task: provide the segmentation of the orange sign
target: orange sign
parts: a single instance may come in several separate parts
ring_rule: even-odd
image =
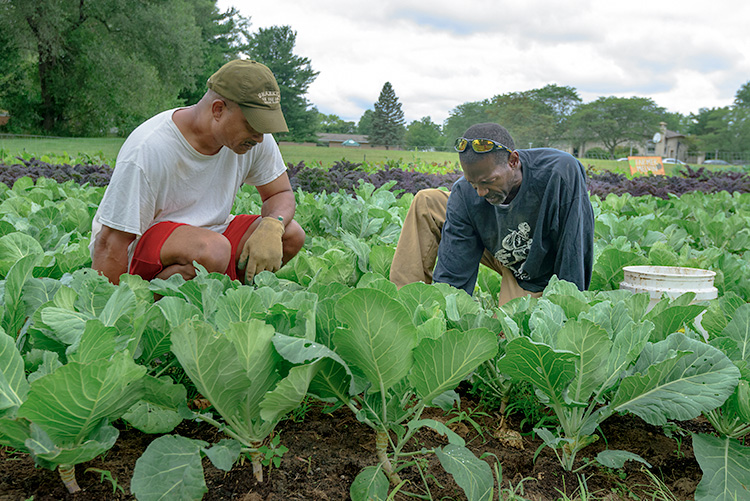
[[[631,175],[642,174],[665,175],[665,171],[662,162],[662,158],[658,156],[653,157],[637,156],[629,156],[628,159]]]

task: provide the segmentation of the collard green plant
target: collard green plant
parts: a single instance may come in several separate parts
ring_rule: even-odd
[[[453,389],[483,362],[497,352],[497,336],[487,328],[467,325],[464,330],[446,328],[450,322],[459,326],[462,315],[480,325],[478,307],[463,291],[420,284],[407,285],[397,292],[393,284],[375,276],[365,285],[336,297],[331,319],[318,332],[320,342],[328,345],[341,359],[326,359],[310,386],[310,393],[323,400],[342,403],[351,409],[359,420],[375,430],[378,466],[365,468],[355,480],[350,493],[354,499],[386,499],[389,484],[399,487],[398,465],[413,454],[404,450],[419,429],[428,427],[447,437],[450,445],[433,451],[471,499],[491,499],[494,488],[490,467],[465,448],[464,441],[440,422],[421,418],[426,406],[450,408],[458,397]]]
[[[504,354],[497,364],[498,371],[514,378],[532,383],[545,404],[554,411],[561,423],[557,435],[546,429],[535,429],[547,445],[555,450],[564,468],[572,471],[578,452],[598,438],[594,433],[599,424],[616,412],[630,412],[655,425],[664,425],[669,419],[688,420],[719,407],[732,393],[739,378],[739,370],[721,351],[693,337],[681,333],[665,331],[655,334],[655,325],[644,312],[648,298],[645,294],[632,295],[626,291],[581,294],[572,284],[552,280],[541,300],[521,302],[530,308],[523,313],[515,310],[516,319],[528,315],[529,335],[521,335],[509,341]],[[679,321],[665,323],[667,329],[683,327],[696,313],[677,304],[669,316],[681,316]],[[656,315],[666,315],[671,303],[665,298],[665,306],[655,307]]]
[[[0,331],[0,373],[3,379],[0,388],[0,443],[31,454],[37,464],[50,469],[57,469],[70,492],[79,490],[75,477],[74,465],[88,461],[108,450],[114,445],[120,432],[109,423],[114,419],[121,417],[130,407],[144,397],[145,368],[136,364],[128,350],[118,350],[115,332],[96,319],[87,321],[75,351],[69,352],[67,364],[51,363],[42,365],[32,377],[25,377],[23,360],[11,337]]]
[[[710,344],[722,350],[737,367],[741,375],[738,385],[728,399],[719,407],[704,413],[718,433],[720,437],[704,434],[693,434],[693,449],[704,476],[696,489],[695,497],[697,501],[742,499],[750,493],[750,447],[741,444],[739,440],[750,432],[750,304],[738,301],[736,296],[725,296],[715,302],[715,306],[704,316],[710,335],[709,340]]]
[[[172,295],[159,300],[171,330],[171,350],[201,395],[209,401],[218,417],[206,412],[191,412],[185,406],[182,410],[184,417],[202,420],[220,428],[231,440],[210,447],[206,444],[180,440],[181,460],[170,467],[183,472],[184,488],[199,498],[204,480],[199,456],[204,453],[218,467],[228,471],[243,453],[250,456],[257,481],[263,481],[264,445],[278,423],[304,400],[309,384],[326,358],[336,356],[327,347],[314,343],[317,295],[308,292],[283,290],[283,284],[270,273],[258,275],[259,289],[242,286],[219,275],[206,273],[200,269],[196,279],[186,282],[179,277],[151,285],[160,292]],[[167,494],[174,485],[173,473],[163,468],[167,456],[171,454],[169,445],[156,445],[138,461],[134,478],[134,491],[139,499],[153,499]],[[160,444],[175,440],[162,437]]]

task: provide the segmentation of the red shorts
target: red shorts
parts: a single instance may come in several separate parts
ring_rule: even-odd
[[[185,224],[168,221],[155,224],[144,233],[137,244],[130,265],[129,274],[138,275],[149,281],[156,277],[164,268],[160,258],[161,249],[167,239],[176,228]],[[225,272],[233,281],[244,274],[236,268],[236,256],[239,244],[241,239],[249,227],[259,216],[242,214],[234,217],[223,234],[231,242],[231,256],[229,266]]]

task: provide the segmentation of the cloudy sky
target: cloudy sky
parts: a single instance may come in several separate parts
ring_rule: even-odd
[[[585,103],[602,96],[649,97],[666,110],[686,114],[702,108],[730,105],[738,88],[750,79],[750,35],[746,26],[750,17],[750,3],[746,0],[634,0],[609,2],[604,0],[502,0],[369,0],[266,0],[218,0],[219,9],[237,8],[242,15],[251,18],[251,30],[278,25],[288,25],[297,32],[295,54],[310,58],[313,69],[320,72],[306,96],[322,112],[355,121],[375,102],[384,83],[390,81],[402,106],[407,123],[428,116],[440,124],[457,105],[506,93],[539,88],[551,83],[575,88]]]

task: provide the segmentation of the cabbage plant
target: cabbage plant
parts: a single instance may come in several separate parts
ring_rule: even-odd
[[[146,369],[136,364],[128,351],[117,350],[113,331],[96,320],[90,320],[86,325],[76,351],[69,354],[68,362],[63,366],[53,352],[45,352],[43,364],[27,378],[24,372],[24,362],[12,338],[4,332],[0,332],[0,444],[31,454],[37,464],[50,469],[57,469],[66,486],[71,493],[79,490],[75,477],[75,465],[88,461],[105,452],[113,446],[120,432],[109,423],[121,416],[144,396],[146,385],[144,380]]]
[[[280,421],[300,404],[324,357],[335,356],[329,349],[314,344],[317,295],[296,288],[287,291],[271,273],[259,274],[256,281],[261,287],[255,288],[240,285],[223,276],[199,271],[198,277],[186,282],[180,278],[152,282],[152,288],[166,297],[157,302],[169,325],[172,352],[201,395],[211,403],[214,412],[193,412],[183,406],[183,416],[212,424],[229,437],[214,445],[181,437],[165,436],[155,440],[136,464],[131,489],[139,500],[159,499],[163,496],[178,493],[181,499],[199,499],[206,490],[200,456],[207,455],[216,467],[229,471],[243,453],[251,458],[253,473],[259,482],[263,481],[262,456],[261,449]]]
[[[721,349],[740,370],[741,378],[733,393],[720,407],[705,413],[706,417],[720,435],[696,434],[692,435],[694,453],[703,473],[703,477],[697,487],[694,498],[698,501],[740,499],[750,491],[750,447],[741,444],[741,439],[750,433],[750,305],[736,295],[728,294],[715,302],[703,318],[702,323],[708,332],[710,345]]]
[[[739,370],[723,352],[705,342],[687,327],[705,306],[689,305],[692,298],[690,293],[672,302],[665,298],[646,314],[648,295],[621,291],[582,293],[569,283],[553,280],[540,300],[511,302],[507,309],[522,324],[525,317],[529,327],[528,335],[520,335],[509,341],[497,367],[499,372],[534,385],[542,402],[553,410],[561,424],[556,434],[546,429],[535,429],[547,446],[554,449],[565,470],[573,470],[577,452],[596,440],[595,429],[613,413],[632,412],[650,424],[663,426],[669,420],[688,420],[717,408],[730,396],[738,384]],[[526,310],[512,311],[520,305]],[[620,456],[632,458],[631,453]]]
[[[366,467],[357,477],[350,488],[352,500],[385,499],[390,485],[401,488],[401,480],[397,472],[403,462],[419,454],[434,453],[470,499],[492,499],[494,484],[490,466],[475,457],[465,446],[463,439],[438,421],[421,418],[425,408],[431,406],[450,409],[458,397],[453,389],[483,362],[497,353],[497,335],[481,324],[485,322],[492,323],[492,318],[480,314],[478,305],[464,292],[445,286],[431,286],[419,283],[408,285],[397,291],[395,285],[385,279],[366,275],[355,290],[329,297],[331,309],[324,302],[318,316],[328,315],[328,319],[319,318],[319,341],[332,349],[341,360],[331,357],[322,361],[320,369],[310,385],[310,393],[323,400],[345,405],[363,422],[375,431],[377,466]],[[448,445],[431,450],[407,451],[409,444],[417,432],[426,426],[447,437]]]

